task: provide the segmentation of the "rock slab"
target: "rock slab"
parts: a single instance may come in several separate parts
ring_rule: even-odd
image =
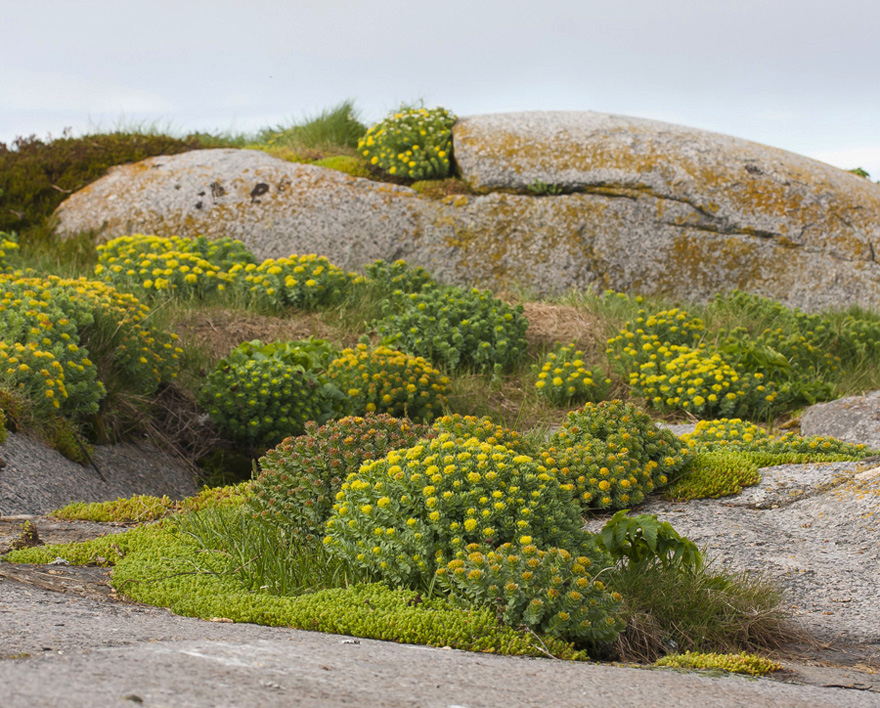
[[[880,187],[867,180],[801,156],[732,137],[664,123],[596,113],[537,113],[477,116],[460,120],[453,129],[454,154],[463,176],[479,193],[431,200],[406,187],[375,182],[320,167],[289,163],[255,150],[202,150],[120,166],[65,201],[57,211],[62,235],[92,229],[104,240],[131,233],[239,238],[260,258],[319,252],[344,269],[355,270],[376,259],[402,259],[429,269],[443,282],[499,289],[521,286],[539,296],[592,287],[699,300],[736,288],[810,310],[853,305],[880,308]],[[540,196],[529,190],[537,181],[560,188],[562,194]]]
[[[815,435],[834,437],[847,442],[866,445],[874,450],[880,450],[880,391],[873,391],[860,396],[849,397],[811,406],[802,415],[800,420],[801,434],[806,436]]]

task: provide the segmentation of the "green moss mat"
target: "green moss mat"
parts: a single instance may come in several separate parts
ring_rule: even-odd
[[[203,618],[224,617],[234,621],[350,635],[358,637],[509,655],[541,656],[549,653],[558,658],[572,660],[587,660],[587,654],[560,640],[523,633],[498,625],[490,612],[461,609],[440,598],[424,599],[414,591],[390,589],[380,584],[355,585],[344,589],[323,590],[294,597],[284,597],[244,591],[231,576],[221,574],[225,562],[204,552],[182,535],[172,523],[161,523],[77,544],[61,544],[12,552],[5,557],[7,561],[21,563],[47,563],[61,556],[73,564],[82,564],[101,559],[102,564],[115,565],[111,583],[120,592],[137,601],[167,608],[180,615]]]

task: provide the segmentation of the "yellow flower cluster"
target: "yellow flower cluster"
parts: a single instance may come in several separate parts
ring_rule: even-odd
[[[524,535],[512,543],[506,543],[496,548],[483,544],[470,544],[457,552],[455,558],[437,570],[438,584],[460,601],[477,608],[489,608],[499,613],[505,624],[514,627],[525,625],[536,632],[570,641],[613,641],[625,623],[614,615],[622,600],[620,594],[609,592],[596,576],[603,568],[588,556],[574,554],[562,548],[538,549],[530,536]]]
[[[328,370],[329,379],[349,398],[350,413],[356,415],[372,412],[384,412],[393,416],[430,421],[438,415],[447,400],[445,395],[449,381],[424,358],[412,356],[385,346],[371,350],[364,344],[359,344],[356,349],[344,349],[340,357],[332,362]]]
[[[370,128],[358,144],[358,150],[371,164],[385,170],[388,174],[414,180],[441,179],[449,175],[452,137],[451,129],[457,118],[452,113],[441,107],[430,109],[419,108],[395,112],[384,121]]]
[[[391,584],[430,583],[435,570],[471,542],[501,544],[529,534],[541,548],[574,546],[585,540],[580,515],[554,477],[536,461],[500,445],[492,445],[474,438],[462,441],[445,432],[430,441],[425,440],[408,449],[391,452],[385,458],[365,465],[343,483],[327,527],[327,547],[358,567],[378,574]]]
[[[52,276],[46,278],[0,275],[0,374],[8,384],[23,391],[39,409],[55,409],[74,418],[95,413],[105,391],[92,357],[115,369],[114,379],[129,380],[134,392],[152,392],[161,381],[175,376],[180,349],[174,346],[176,335],[158,331],[146,324],[149,309],[132,296],[118,292],[105,283],[85,279],[67,280]]]
[[[556,406],[563,406],[573,403],[602,400],[605,392],[610,384],[610,379],[603,377],[599,371],[595,373],[586,368],[582,351],[576,349],[576,344],[572,344],[558,347],[555,351],[548,353],[540,366],[537,380],[535,386],[539,394]]]
[[[313,309],[337,302],[357,276],[352,273],[346,273],[331,263],[325,256],[310,255],[292,255],[286,258],[268,259],[259,264],[233,265],[228,274],[234,280],[236,288],[261,306],[274,310],[280,310],[289,307],[304,309]]]
[[[204,297],[210,293],[223,291],[232,279],[225,268],[233,263],[253,263],[253,258],[240,242],[225,238],[212,243],[203,237],[195,240],[176,236],[168,237],[135,235],[117,238],[98,247],[99,261],[94,272],[97,276],[124,289],[131,289],[140,294],[155,293]]]

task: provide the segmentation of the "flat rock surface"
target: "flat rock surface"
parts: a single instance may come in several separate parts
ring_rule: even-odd
[[[873,391],[860,396],[849,397],[825,403],[816,404],[805,410],[800,419],[801,435],[816,435],[834,437],[847,442],[864,444],[873,449],[880,450],[880,391]]]
[[[108,446],[95,446],[92,458],[94,465],[86,467],[73,462],[47,446],[26,436],[9,432],[6,443],[0,444],[0,456],[7,465],[0,467],[0,515],[48,513],[67,503],[81,501],[90,502],[111,500],[136,494],[165,495],[177,499],[195,494],[198,489],[193,472],[185,463],[151,446],[130,443]]]
[[[134,705],[161,706],[360,706],[442,708],[497,706],[558,706],[611,705],[621,708],[672,705],[688,708],[797,708],[867,708],[879,705],[870,666],[841,668],[802,665],[779,678],[804,681],[808,685],[794,685],[772,680],[665,671],[487,655],[276,628],[208,622],[175,616],[165,610],[51,591],[0,577],[0,680],[3,708],[29,708],[59,705],[88,708]]]

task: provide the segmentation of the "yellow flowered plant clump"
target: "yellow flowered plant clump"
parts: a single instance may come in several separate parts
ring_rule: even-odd
[[[567,491],[561,488],[556,478],[537,461],[506,448],[472,438],[462,442],[446,432],[431,441],[423,441],[408,449],[391,452],[383,459],[364,465],[358,473],[349,475],[337,495],[333,513],[328,521],[325,543],[329,550],[355,566],[382,578],[391,585],[429,586],[437,568],[444,566],[470,543],[485,543],[496,546],[529,534],[539,548],[562,547],[577,555],[591,556],[594,564],[601,565],[603,556],[597,552]]]
[[[766,381],[763,373],[741,372],[728,362],[723,355],[701,340],[704,330],[702,321],[681,310],[673,309],[649,315],[645,310],[640,310],[636,319],[626,323],[618,335],[608,340],[607,353],[613,362],[617,362],[628,377],[633,393],[644,399],[647,405],[661,412],[684,411],[699,417],[726,416],[745,410],[760,416],[778,405],[779,391],[775,384]]]
[[[37,412],[59,413],[75,420],[95,413],[105,392],[101,377],[108,375],[124,383],[135,394],[153,393],[160,383],[176,376],[181,349],[176,346],[176,336],[147,325],[148,308],[133,298],[104,283],[85,279],[67,280],[52,276],[42,278],[13,275],[0,276],[0,377],[7,386],[24,394],[32,403]],[[98,371],[94,359],[113,370]]]
[[[553,351],[548,353],[537,367],[538,372],[535,386],[540,395],[556,406],[566,406],[572,403],[595,402],[602,400],[612,382],[600,372],[587,369],[583,359],[584,353],[576,348],[576,343],[571,344],[559,346]]]
[[[16,239],[16,235],[11,233],[0,232],[0,272],[5,272],[10,266],[8,259],[20,249]]]
[[[450,378],[443,375],[422,357],[415,357],[385,346],[369,349],[366,344],[359,344],[356,349],[344,349],[341,356],[330,364],[327,374],[330,381],[347,396],[348,414],[357,415],[374,412],[383,412],[393,416],[404,416],[417,421],[432,421],[441,411],[447,400],[445,395]]]
[[[439,432],[451,434],[458,442],[464,442],[470,438],[474,438],[491,445],[502,445],[512,451],[523,454],[530,454],[534,452],[519,433],[495,423],[489,417],[463,416],[459,414],[453,414],[440,417],[434,423],[432,427]]]
[[[562,426],[549,440],[541,455],[543,463],[562,483],[570,486],[583,509],[628,508],[642,501],[645,495],[666,485],[687,463],[689,454],[686,446],[669,431],[658,429],[648,415],[634,406],[616,401],[587,404],[581,409],[569,413]]]
[[[452,147],[452,127],[457,117],[445,108],[437,107],[432,109],[418,108],[403,109],[393,113],[382,122],[370,128],[358,144],[359,153],[373,165],[393,176],[413,180],[441,179],[449,176]]]
[[[122,289],[129,290],[139,295],[170,295],[203,298],[210,294],[224,291],[231,280],[228,270],[235,265],[254,264],[254,257],[241,242],[225,237],[211,241],[202,236],[195,239],[176,236],[164,237],[138,234],[116,238],[97,247],[99,258],[94,274]]]
[[[738,673],[759,676],[782,669],[782,665],[770,659],[743,652],[735,654],[700,653],[687,651],[683,654],[671,654],[656,661],[654,666],[690,669],[719,669],[733,673]]]
[[[623,600],[619,593],[607,591],[589,557],[575,555],[561,548],[539,549],[533,542],[533,537],[523,534],[514,543],[505,543],[497,548],[484,544],[473,543],[458,551],[455,558],[437,570],[437,583],[454,599],[467,606],[494,610],[509,627],[525,626],[536,632],[568,641],[612,642],[624,627],[624,621],[615,613]]]
[[[259,264],[235,265],[228,271],[237,291],[252,302],[271,311],[281,311],[287,308],[314,309],[333,304],[341,299],[349,285],[359,279],[354,273],[348,273],[331,264],[325,256],[310,255],[292,255],[286,258],[268,259]]]

